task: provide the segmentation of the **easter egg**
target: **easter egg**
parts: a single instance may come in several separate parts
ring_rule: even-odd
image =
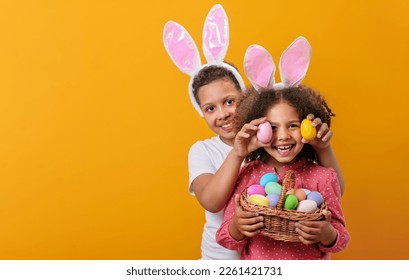
[[[323,200],[323,198],[321,194],[319,192],[315,191],[311,191],[307,196],[307,200],[312,200],[316,202],[318,206],[320,206]]]
[[[273,173],[266,173],[261,177],[260,181],[260,185],[265,186],[266,186],[267,183],[272,182],[277,182],[278,180],[277,175]]]
[[[274,207],[276,207],[278,203],[280,196],[280,195],[273,193],[271,193],[266,196],[269,201],[269,206]]]
[[[316,132],[317,134],[316,128],[312,126],[312,124],[311,120],[307,119],[304,119],[301,123],[301,129],[300,127],[302,137],[308,141],[313,140],[316,136]]]
[[[317,203],[313,200],[302,200],[304,201],[300,201],[296,209],[297,211],[309,213],[316,211],[318,208]]]
[[[264,206],[269,206],[269,202],[270,203],[267,197],[261,195],[255,194],[252,195],[248,197],[248,201],[249,201],[254,204]]]
[[[266,184],[265,189],[266,194],[272,194],[270,193],[280,194],[282,189],[282,187],[279,183],[275,182],[270,182]]]
[[[261,124],[260,124],[258,128],[257,135],[257,139],[262,143],[266,143],[270,142],[273,134],[272,128],[270,123],[269,122],[265,122]]]
[[[304,191],[306,195],[309,195],[307,194],[311,192],[311,191],[307,189],[303,188],[300,189]]]
[[[252,184],[254,185],[249,186],[247,190],[247,196],[249,196],[254,194],[258,194],[264,196],[266,195],[265,190],[263,186],[256,184]]]
[[[292,189],[288,191],[287,190],[287,194],[293,194],[297,197],[298,201],[300,201],[305,200],[307,195],[306,194],[302,189]]]
[[[285,209],[292,210],[296,209],[296,208],[298,204],[298,200],[296,196],[292,194],[287,194],[285,198],[283,208]]]

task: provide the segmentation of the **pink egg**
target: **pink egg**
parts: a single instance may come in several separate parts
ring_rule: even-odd
[[[260,142],[265,143],[266,143],[270,142],[273,134],[271,125],[269,122],[265,122],[261,124],[260,124],[258,128],[257,134],[257,138]]]
[[[256,184],[252,184],[254,185],[249,186],[247,190],[247,195],[250,196],[254,194],[256,194],[264,196],[266,195],[265,190],[263,186]]]

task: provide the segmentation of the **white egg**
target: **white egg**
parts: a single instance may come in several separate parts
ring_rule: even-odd
[[[316,202],[312,200],[302,200],[304,201],[300,201],[296,209],[297,211],[309,213],[316,211],[318,207]]]

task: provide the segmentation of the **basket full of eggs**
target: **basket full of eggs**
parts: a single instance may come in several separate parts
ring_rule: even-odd
[[[286,173],[281,186],[277,181],[277,176],[273,173],[267,173],[262,176],[260,180],[260,184],[254,184],[243,190],[240,197],[240,203],[244,210],[258,213],[264,217],[264,226],[261,230],[261,234],[276,240],[291,242],[300,242],[298,233],[295,230],[295,223],[299,221],[315,221],[324,219],[323,209],[326,209],[326,203],[319,192],[294,188],[295,176],[293,171],[289,169]]]

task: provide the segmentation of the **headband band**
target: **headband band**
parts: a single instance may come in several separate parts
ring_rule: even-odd
[[[302,81],[305,77],[310,63],[312,50],[310,44],[304,37],[300,36],[285,50],[281,56],[279,67],[281,79],[281,83],[275,83],[274,75],[276,68],[272,57],[266,49],[259,45],[253,45],[249,46],[246,52],[244,60],[244,70],[246,75],[255,89],[259,92],[262,90],[274,88],[275,89],[279,89],[287,87],[295,87],[301,84]]]
[[[194,96],[192,86],[194,77],[206,66],[213,65],[219,66],[227,69],[232,72],[239,84],[243,92],[245,88],[244,82],[241,76],[235,68],[224,62],[229,43],[229,28],[227,16],[223,8],[220,4],[215,4],[207,15],[204,25],[203,32],[203,52],[208,64],[202,66],[198,49],[194,41],[186,29],[179,24],[173,21],[168,21],[165,25],[163,35],[163,41],[165,48],[175,65],[184,73],[190,76],[189,86],[188,87],[190,99],[197,112],[203,117],[203,113]]]

